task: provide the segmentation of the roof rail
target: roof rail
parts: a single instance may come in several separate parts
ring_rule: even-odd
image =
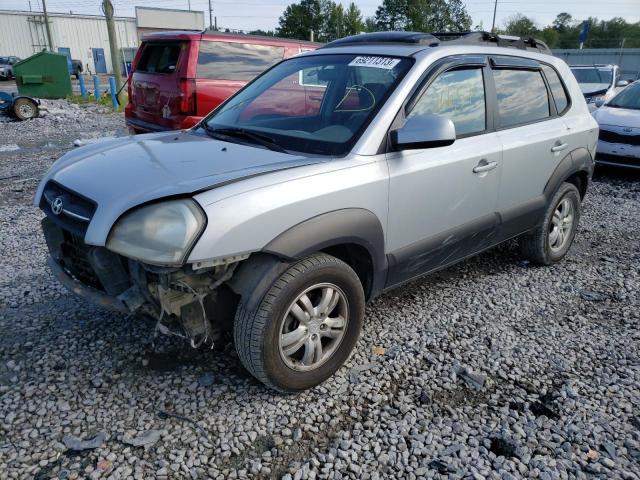
[[[542,53],[551,54],[549,47],[541,40],[530,37],[524,37],[505,35],[482,31],[477,31],[473,32],[449,32],[433,33],[434,36],[440,40],[457,44],[471,45],[482,44],[492,44],[496,46],[502,47],[536,51]]]
[[[481,44],[535,51],[542,53],[551,54],[551,51],[545,43],[532,37],[517,37],[481,31],[472,32],[468,31],[462,32],[439,32],[435,33],[390,31],[388,32],[374,32],[350,36],[330,42],[321,48],[368,44],[399,44],[422,45],[432,47],[440,45],[444,42],[448,44],[475,45]]]
[[[381,32],[375,32],[359,34],[346,37],[335,40],[328,43],[321,48],[355,45],[366,44],[384,44],[388,43],[397,44],[423,45],[428,46],[435,46],[439,44],[439,39],[429,33],[419,32],[391,31],[385,31]]]

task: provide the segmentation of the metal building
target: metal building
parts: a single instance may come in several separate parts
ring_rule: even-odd
[[[73,60],[81,60],[85,73],[113,73],[105,16],[95,15],[48,13],[53,45],[51,50],[70,55]],[[147,31],[170,30],[204,30],[204,12],[196,11],[136,7],[136,17],[115,17],[116,31],[121,57],[130,62],[139,44],[140,36]],[[41,12],[35,12],[0,10],[0,56],[15,56],[26,58],[48,47],[44,17]]]
[[[553,49],[554,56],[561,58],[569,65],[617,64],[620,67],[622,79],[640,79],[640,48],[626,48],[622,49],[614,48],[605,48],[603,49]]]

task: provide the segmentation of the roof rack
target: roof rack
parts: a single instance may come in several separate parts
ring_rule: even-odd
[[[387,44],[385,43],[400,44],[420,45],[429,46],[437,46],[440,40],[430,33],[397,31],[384,31],[382,32],[375,32],[359,34],[346,37],[335,40],[328,43],[320,48],[366,44]]]
[[[368,44],[398,44],[421,45],[432,47],[444,44],[476,45],[480,44],[534,51],[541,53],[551,54],[551,51],[545,43],[532,37],[522,37],[503,35],[484,31],[470,32],[445,32],[433,33],[393,31],[389,32],[374,32],[350,36],[330,42],[321,48]]]
[[[434,36],[440,40],[457,44],[471,45],[482,44],[491,44],[501,47],[512,48],[535,51],[542,53],[551,54],[549,47],[541,40],[530,37],[524,37],[505,35],[482,31],[474,32],[447,32],[433,33]]]

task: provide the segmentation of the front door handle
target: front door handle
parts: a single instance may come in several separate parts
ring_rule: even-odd
[[[568,144],[567,143],[563,143],[561,144],[557,144],[552,147],[551,150],[553,153],[559,152],[567,148]]]
[[[485,159],[481,160],[477,166],[473,168],[473,172],[476,173],[480,173],[487,172],[496,168],[498,164],[496,161],[488,162]]]

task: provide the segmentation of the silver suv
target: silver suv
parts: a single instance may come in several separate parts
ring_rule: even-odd
[[[567,64],[551,56],[541,42],[476,33],[458,37],[399,32],[366,34],[343,39],[276,64],[219,107],[193,129],[109,140],[70,152],[56,162],[39,185],[34,201],[45,213],[43,228],[51,256],[49,264],[62,283],[80,296],[119,311],[154,317],[161,332],[180,335],[194,347],[216,343],[224,331],[233,331],[235,347],[244,366],[264,384],[281,391],[298,391],[313,387],[331,376],[348,358],[357,341],[365,319],[365,302],[395,286],[465,259],[516,236],[525,257],[545,266],[562,260],[572,243],[580,216],[581,202],[592,174],[598,127]]]

